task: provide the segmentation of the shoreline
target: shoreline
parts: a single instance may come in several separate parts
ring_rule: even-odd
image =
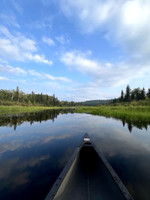
[[[19,114],[24,113],[37,112],[45,110],[61,109],[67,109],[71,107],[51,107],[35,106],[0,106],[0,116],[4,115],[13,114]]]

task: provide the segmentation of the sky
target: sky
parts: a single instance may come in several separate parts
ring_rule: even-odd
[[[120,96],[122,88],[124,91],[128,83],[132,89],[139,87],[147,90],[150,86],[149,84],[150,64],[150,0],[67,0],[0,0],[0,89],[7,89],[11,90],[17,87],[26,93],[32,92],[52,95],[55,94],[59,100],[78,101],[105,99],[112,99]]]

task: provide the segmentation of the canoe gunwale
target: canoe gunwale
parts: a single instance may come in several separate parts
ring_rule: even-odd
[[[64,180],[64,179],[66,176],[69,170],[71,170],[71,168],[76,160],[77,158],[77,156],[79,153],[81,146],[80,146],[78,147],[77,147],[75,151],[71,157],[62,171],[56,180],[56,181],[47,195],[45,199],[46,200],[53,200],[56,194]]]
[[[123,183],[119,177],[109,163],[106,159],[104,155],[99,150],[98,151],[96,146],[95,144],[91,142],[93,147],[101,159],[104,164],[104,165],[107,169],[117,185],[122,193],[126,200],[134,200],[130,193],[128,191]]]
[[[123,196],[126,200],[134,200],[130,193],[128,191],[124,184],[123,184],[121,180],[109,163],[106,159],[102,152],[99,151],[96,146],[91,140],[87,142],[83,139],[89,137],[87,133],[86,133],[83,138],[81,143],[76,149],[71,157],[62,171],[56,180],[56,181],[47,195],[45,199],[46,200],[53,200],[57,194],[57,193],[63,182],[66,177],[69,173],[73,167],[78,157],[80,151],[83,146],[92,146],[99,157],[102,161],[104,165],[114,181],[115,184],[117,185]]]

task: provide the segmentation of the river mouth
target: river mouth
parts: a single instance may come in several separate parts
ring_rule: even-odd
[[[58,176],[86,132],[89,134],[99,150],[103,152],[105,156],[135,199],[150,199],[150,174],[149,170],[150,162],[150,129],[148,124],[145,130],[145,128],[141,126],[141,128],[137,127],[132,124],[132,131],[130,131],[127,123],[124,124],[122,121],[98,116],[94,116],[87,114],[77,114],[72,111],[53,110],[51,111],[45,111],[4,117],[0,119],[0,199],[10,200],[31,199],[44,199]]]

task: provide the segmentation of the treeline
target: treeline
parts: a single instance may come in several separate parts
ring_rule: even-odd
[[[147,100],[145,99],[150,100],[150,87],[146,93],[144,86],[141,90],[139,87],[132,90],[131,89],[129,85],[127,85],[125,93],[122,89],[121,94],[122,95],[118,98],[113,100],[114,104],[116,102],[129,102],[134,101],[145,100]]]
[[[8,115],[4,116],[0,116],[0,126],[5,126],[14,127],[14,130],[16,130],[17,126],[19,126],[25,122],[30,122],[30,126],[31,125],[35,122],[40,122],[50,120],[54,121],[55,117],[56,119],[58,115],[61,114],[73,113],[73,109],[61,109],[57,110],[51,109],[50,110],[46,110],[38,112],[33,112],[29,114],[27,113],[22,114],[24,115],[16,115],[10,116]]]
[[[5,90],[1,89],[0,92],[0,105],[20,105],[41,106],[74,106],[78,104],[78,103],[71,101],[73,102],[63,101],[59,101],[57,97],[55,97],[55,95],[50,96],[46,94],[47,95],[40,93],[42,94],[35,94],[32,90],[32,93],[30,94],[26,94],[22,91],[20,91],[18,85],[16,89],[17,90]]]
[[[106,105],[112,103],[112,99],[110,100],[93,100],[81,102],[79,103],[83,106],[93,106]]]

